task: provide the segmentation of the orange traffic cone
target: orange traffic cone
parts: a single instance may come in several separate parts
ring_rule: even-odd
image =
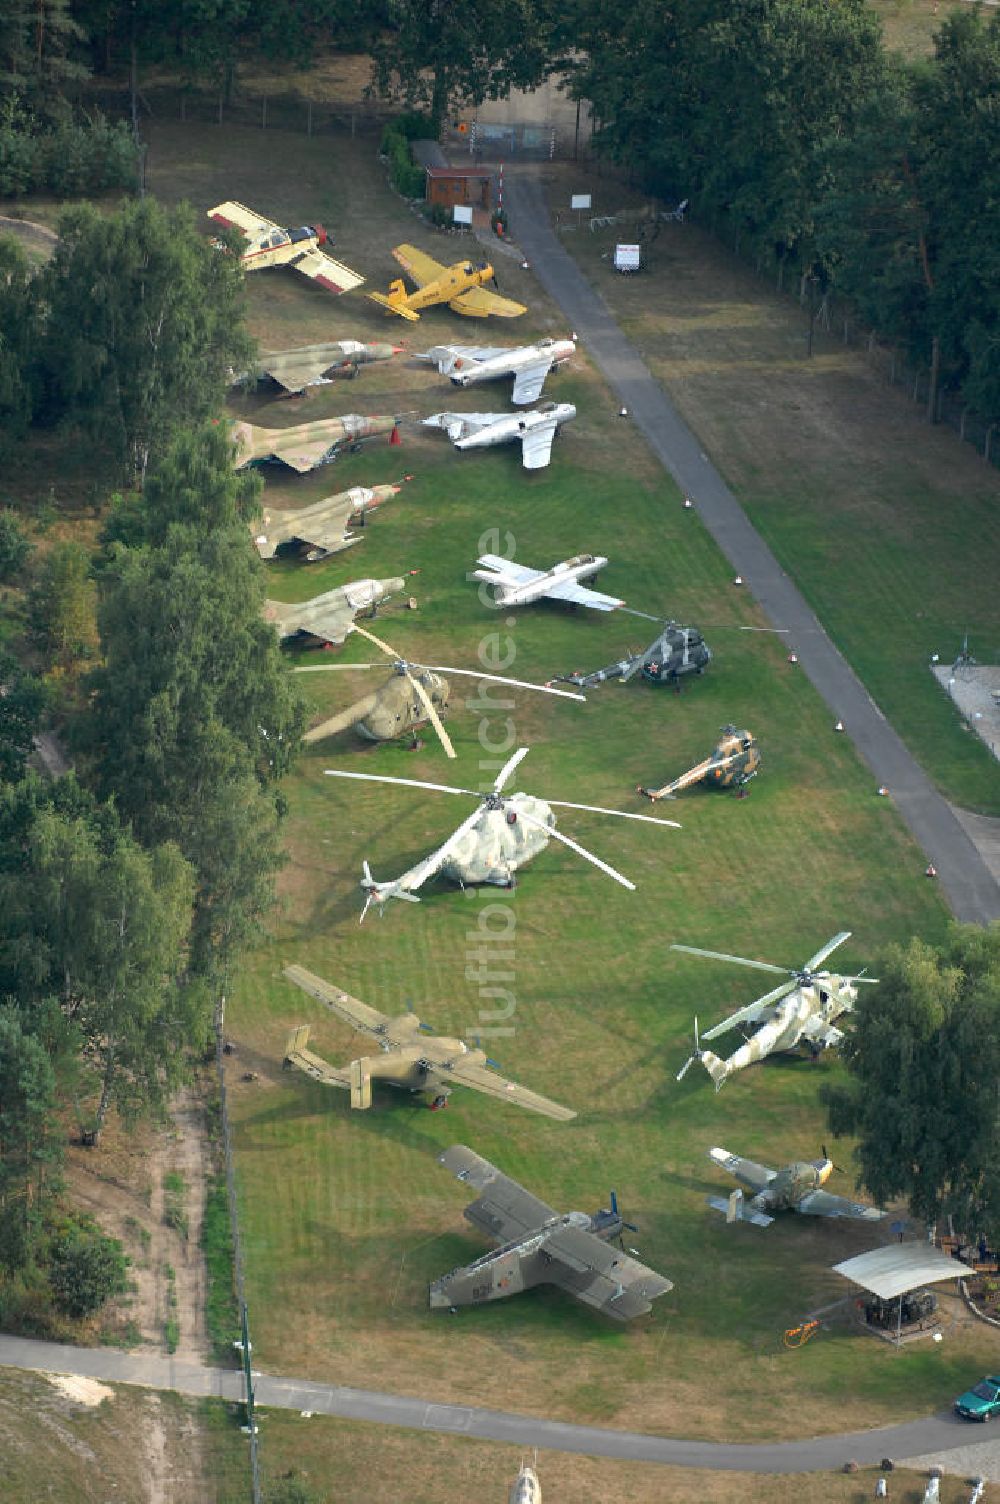
[[[390,445],[398,446],[401,445],[401,440],[398,425],[395,425],[391,432],[389,442]]]

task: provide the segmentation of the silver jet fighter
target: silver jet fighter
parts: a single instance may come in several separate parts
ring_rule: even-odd
[[[542,1504],[542,1495],[541,1486],[535,1468],[522,1463],[518,1475],[511,1487],[508,1504]]]
[[[692,1063],[699,1061],[709,1073],[718,1092],[731,1075],[775,1052],[794,1050],[801,1042],[815,1055],[840,1043],[844,1033],[834,1026],[836,1019],[853,1009],[859,983],[874,985],[878,979],[861,976],[844,976],[818,967],[833,951],[850,938],[850,932],[841,932],[828,942],[800,968],[785,968],[741,957],[675,944],[670,949],[711,959],[728,961],[790,978],[764,996],[738,1010],[700,1037],[695,1019],[695,1049],[676,1076],[681,1081]],[[726,1061],[701,1046],[701,1038],[710,1040],[746,1024],[759,1026]]]
[[[631,1225],[622,1220],[613,1191],[610,1206],[591,1215],[576,1211],[560,1214],[464,1145],[455,1145],[439,1156],[439,1163],[482,1194],[465,1208],[464,1216],[500,1246],[497,1250],[434,1281],[429,1288],[430,1309],[449,1309],[503,1299],[540,1284],[553,1284],[614,1320],[624,1322],[651,1311],[651,1302],[674,1287],[671,1282],[621,1250],[607,1245]]]
[[[401,490],[401,483],[371,487],[357,486],[325,498],[305,508],[282,510],[264,509],[262,523],[250,524],[260,558],[273,559],[281,545],[295,540],[309,546],[305,558],[312,563],[363,540],[365,531],[350,527],[353,522],[364,528],[366,515]]]
[[[282,639],[301,634],[337,645],[343,642],[352,629],[355,616],[362,611],[373,614],[382,602],[405,589],[405,580],[399,576],[385,579],[363,579],[355,580],[301,603],[285,603],[268,600],[265,606],[265,619],[275,624]]]
[[[533,344],[514,348],[458,345],[438,345],[415,358],[436,365],[440,374],[449,377],[454,384],[463,388],[485,381],[514,375],[512,402],[518,406],[531,404],[540,397],[545,380],[552,369],[573,356],[577,347],[572,339],[556,340],[548,338]]]
[[[832,1194],[822,1189],[835,1167],[824,1150],[820,1161],[795,1162],[775,1170],[733,1154],[724,1148],[713,1147],[708,1150],[709,1158],[751,1191],[751,1198],[747,1201],[742,1190],[735,1190],[728,1199],[711,1196],[707,1198],[708,1205],[726,1214],[727,1222],[745,1221],[763,1227],[772,1224],[776,1212],[788,1210],[802,1214],[870,1221],[882,1220],[887,1214],[884,1210]]]
[[[581,554],[560,562],[545,571],[537,570],[497,555],[485,554],[476,561],[480,567],[472,572],[472,577],[493,587],[493,604],[498,608],[526,605],[545,597],[606,612],[625,605],[623,600],[584,587],[582,582],[591,578],[608,563],[607,557]]]
[[[268,378],[291,395],[299,395],[311,387],[328,385],[338,376],[355,377],[363,365],[391,359],[396,354],[404,353],[404,346],[387,343],[365,343],[349,339],[340,341],[304,346],[288,350],[261,353],[258,357],[253,372],[243,374],[233,383]]]
[[[571,404],[543,403],[541,406],[523,414],[442,412],[424,419],[422,425],[444,429],[458,450],[466,450],[490,447],[505,442],[517,440],[521,442],[523,467],[530,470],[544,468],[549,464],[553,440],[560,426],[576,417],[576,408]]]

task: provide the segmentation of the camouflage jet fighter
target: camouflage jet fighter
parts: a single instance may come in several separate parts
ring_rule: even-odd
[[[733,1014],[702,1036],[709,1041],[745,1024],[756,1025],[756,1031],[725,1061],[702,1047],[695,1018],[695,1049],[676,1076],[681,1081],[693,1062],[699,1061],[709,1073],[718,1092],[731,1075],[774,1052],[792,1051],[801,1043],[808,1047],[814,1058],[824,1049],[838,1045],[844,1034],[833,1025],[836,1019],[853,1009],[858,984],[874,985],[879,980],[861,975],[847,976],[817,969],[832,952],[850,938],[851,932],[841,932],[828,942],[800,968],[786,968],[736,956],[673,943],[671,949],[711,959],[726,961],[792,978]]]
[[[552,369],[572,357],[576,350],[575,341],[546,338],[530,345],[513,348],[454,345],[439,345],[424,353],[416,355],[416,359],[435,364],[440,374],[449,377],[454,385],[464,388],[479,382],[514,375],[512,402],[517,406],[532,404],[540,397],[545,380]]]
[[[386,343],[363,343],[353,339],[305,346],[283,351],[262,353],[258,357],[253,371],[236,378],[234,383],[246,384],[256,376],[257,381],[268,379],[291,395],[299,396],[309,388],[331,384],[337,376],[356,377],[363,365],[386,360],[405,351],[403,346]]]
[[[317,285],[335,294],[341,294],[361,285],[365,279],[320,249],[328,240],[327,233],[321,225],[284,228],[237,201],[228,201],[208,210],[208,216],[225,229],[237,229],[248,243],[240,258],[245,271],[252,271],[271,267],[288,266],[304,275]]]
[[[465,1208],[464,1216],[500,1246],[494,1251],[434,1281],[429,1288],[430,1309],[449,1309],[503,1299],[540,1284],[553,1284],[614,1320],[625,1322],[650,1311],[652,1301],[673,1288],[673,1283],[625,1253],[607,1245],[625,1229],[636,1230],[620,1216],[614,1191],[609,1208],[590,1215],[576,1211],[560,1214],[464,1145],[455,1145],[439,1156],[439,1163],[482,1194]]]
[[[794,1162],[777,1171],[731,1153],[724,1148],[712,1147],[707,1151],[711,1159],[750,1190],[752,1199],[745,1201],[743,1190],[737,1189],[727,1199],[711,1196],[706,1199],[708,1204],[726,1215],[727,1223],[745,1221],[764,1228],[775,1220],[769,1213],[789,1210],[802,1214],[871,1221],[883,1219],[887,1214],[884,1210],[829,1193],[822,1188],[835,1168],[824,1147],[820,1161]]]
[[[482,567],[472,572],[472,578],[493,587],[493,604],[499,609],[526,605],[545,597],[602,611],[610,611],[625,604],[623,600],[584,587],[583,581],[591,578],[608,563],[607,557],[582,554],[560,562],[545,571],[537,570],[497,555],[488,554],[479,557],[477,563]]]
[[[401,279],[393,280],[388,295],[375,292],[367,295],[379,305],[409,321],[418,321],[422,310],[445,302],[453,311],[468,317],[518,317],[527,311],[525,306],[502,297],[482,284],[496,281],[493,266],[485,262],[478,266],[466,261],[446,267],[412,245],[403,244],[393,249],[393,256],[419,288],[418,292],[408,293]]]
[[[286,603],[268,600],[265,604],[265,619],[275,624],[282,640],[300,634],[336,645],[341,644],[353,628],[355,615],[364,611],[373,615],[384,600],[405,590],[404,578],[395,577],[380,580],[371,578],[355,580],[301,603]]]
[[[342,449],[357,450],[365,439],[387,433],[392,444],[400,443],[396,417],[349,414],[278,429],[268,429],[244,422],[233,422],[231,426],[235,449],[234,468],[239,470],[253,464],[279,462],[300,473],[307,473],[336,459]]]
[[[306,562],[315,562],[364,540],[365,516],[403,489],[401,482],[371,487],[357,486],[325,498],[305,508],[263,512],[263,522],[250,524],[260,558],[273,559],[282,545],[295,541],[307,547]],[[359,529],[352,528],[351,523],[358,523]],[[403,481],[413,478],[407,475]]]
[[[534,470],[547,467],[550,461],[553,441],[561,425],[576,417],[576,408],[571,404],[557,404],[548,402],[524,414],[445,412],[432,415],[422,420],[424,426],[444,429],[457,450],[480,449],[515,440],[522,443],[522,463],[524,468]]]
[[[346,1069],[333,1067],[307,1048],[310,1030],[307,1024],[291,1030],[285,1052],[285,1065],[293,1065],[317,1081],[350,1090],[352,1109],[366,1110],[372,1106],[372,1081],[379,1080],[409,1092],[430,1094],[432,1109],[444,1108],[454,1083],[560,1121],[569,1121],[576,1113],[498,1074],[498,1067],[477,1047],[471,1047],[460,1040],[437,1035],[411,1011],[392,1018],[350,996],[298,965],[285,967],[284,975],[357,1031],[374,1037],[382,1053],[353,1060]]]
[[[680,792],[701,781],[711,788],[736,788],[740,793],[759,770],[760,756],[758,744],[752,733],[729,724],[722,728],[720,740],[709,757],[663,787],[653,790],[638,785],[637,791],[654,802],[660,799],[672,799]]]
[[[505,684],[583,701],[584,696],[502,676],[441,666],[429,668],[407,662],[386,643],[355,624],[354,630],[395,660],[392,675],[381,686],[344,711],[307,732],[303,740],[310,744],[354,725],[364,738],[376,741],[392,740],[410,734],[414,748],[420,745],[416,737],[416,730],[428,722],[432,725],[448,757],[454,759],[457,755],[442,722],[448,707],[451,685],[439,675],[445,673]],[[368,670],[382,666],[375,664],[320,664],[299,668],[297,672]]]
[[[515,884],[514,872],[543,850],[551,837],[566,845],[630,891],[636,885],[555,827],[552,805],[676,827],[676,822],[557,800],[547,802],[524,793],[502,794],[503,787],[529,750],[521,747],[506,762],[488,793],[402,778],[326,769],[327,776],[392,784],[470,797],[477,801],[477,807],[441,846],[394,881],[378,882],[373,878],[367,861],[363,865],[362,888],[367,892],[361,923],[373,901],[382,909],[390,897],[418,903],[417,889],[439,873],[461,885],[494,884],[511,890]]]

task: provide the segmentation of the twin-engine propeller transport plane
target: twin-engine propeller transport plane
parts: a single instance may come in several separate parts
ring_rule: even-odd
[[[364,365],[390,359],[397,354],[404,353],[404,346],[387,343],[364,343],[347,339],[340,341],[304,346],[284,351],[266,352],[259,355],[252,371],[235,378],[233,385],[268,379],[291,395],[298,396],[311,387],[329,385],[338,375],[353,379]]]
[[[379,305],[409,321],[418,321],[422,309],[444,303],[454,311],[468,317],[516,317],[525,314],[526,307],[486,288],[483,284],[496,281],[493,267],[488,262],[477,265],[467,260],[446,267],[412,245],[402,244],[393,249],[392,255],[419,288],[417,292],[407,293],[404,282],[400,278],[391,283],[388,295],[376,292],[367,295]]]
[[[521,442],[523,467],[530,470],[548,467],[553,441],[560,426],[576,417],[576,408],[571,404],[559,404],[548,402],[524,414],[445,412],[432,415],[422,420],[424,426],[444,429],[457,450],[481,449],[516,440]]]
[[[479,557],[477,562],[481,567],[472,572],[473,578],[493,587],[493,603],[498,608],[526,605],[545,597],[602,611],[610,611],[625,604],[623,600],[584,587],[582,581],[590,579],[609,562],[607,557],[582,554],[560,562],[545,571],[537,570],[497,555],[488,554]]]
[[[393,416],[348,414],[278,429],[269,429],[243,422],[233,422],[231,426],[234,447],[234,468],[238,470],[253,464],[279,462],[300,473],[307,473],[336,459],[343,448],[355,451],[365,439],[388,433],[391,443],[399,443],[397,419]]]
[[[501,791],[529,749],[524,747],[517,750],[500,771],[489,793],[410,779],[326,769],[327,776],[399,785],[474,798],[478,806],[440,847],[395,880],[380,883],[373,878],[367,860],[363,865],[364,876],[361,885],[366,894],[361,923],[373,901],[382,909],[390,897],[418,903],[417,889],[439,873],[462,886],[488,884],[513,889],[515,872],[545,848],[551,837],[572,849],[625,888],[634,890],[635,884],[555,827],[554,806],[677,827],[677,822],[558,800],[545,801],[524,793],[505,794]]]
[[[427,1093],[432,1109],[444,1108],[453,1085],[458,1084],[560,1121],[572,1120],[576,1113],[498,1074],[498,1067],[479,1049],[459,1040],[437,1035],[411,1011],[393,1018],[352,997],[298,965],[285,967],[284,976],[325,1005],[338,1017],[359,1032],[374,1037],[381,1053],[354,1059],[346,1069],[334,1067],[308,1049],[309,1025],[303,1025],[291,1030],[285,1052],[285,1064],[294,1066],[317,1081],[350,1090],[352,1109],[366,1110],[372,1106],[372,1084],[375,1079],[414,1093]]]
[[[429,1288],[430,1309],[450,1309],[502,1299],[541,1284],[553,1284],[602,1313],[622,1323],[649,1312],[653,1300],[672,1289],[674,1284],[619,1248],[607,1246],[626,1229],[636,1230],[620,1216],[614,1191],[609,1208],[590,1214],[574,1211],[561,1215],[464,1145],[455,1145],[439,1156],[439,1161],[459,1179],[483,1194],[464,1209],[464,1217],[500,1246],[496,1250],[434,1281]]]
[[[878,979],[862,976],[845,976],[816,968],[850,937],[851,932],[841,932],[830,940],[800,968],[786,968],[732,955],[675,944],[670,949],[711,959],[723,960],[791,978],[754,1002],[737,1011],[700,1037],[710,1040],[745,1024],[758,1025],[755,1032],[725,1061],[702,1047],[695,1018],[695,1049],[676,1076],[681,1081],[693,1062],[699,1061],[709,1073],[718,1092],[731,1075],[777,1051],[792,1051],[802,1042],[814,1056],[842,1041],[843,1033],[833,1025],[836,1019],[853,1009],[858,984],[874,985]]]
[[[406,586],[403,577],[354,580],[302,603],[286,603],[268,600],[265,604],[265,619],[274,623],[282,640],[300,634],[336,645],[342,644],[353,628],[355,616],[362,611],[374,615],[378,606],[390,596],[401,593]]]
[[[281,546],[294,541],[307,546],[306,561],[314,562],[363,540],[366,515],[402,490],[402,483],[371,487],[357,486],[325,498],[305,508],[282,510],[264,510],[262,523],[250,524],[259,556],[264,559],[273,559]],[[352,523],[359,523],[361,528],[351,528]]]
[[[728,1199],[709,1195],[706,1203],[725,1214],[728,1223],[743,1221],[765,1228],[774,1221],[773,1213],[789,1210],[800,1214],[871,1221],[883,1219],[887,1214],[884,1210],[829,1193],[822,1188],[836,1167],[823,1147],[821,1160],[791,1163],[778,1170],[771,1169],[718,1147],[708,1149],[709,1158],[751,1191],[751,1197],[747,1201],[742,1190],[733,1191]]]
[[[485,381],[514,375],[512,402],[518,406],[529,405],[540,397],[545,380],[551,370],[575,355],[576,345],[572,339],[558,340],[547,338],[533,344],[514,348],[455,345],[438,345],[423,353],[416,355],[416,359],[437,365],[439,374],[449,377],[453,384],[463,388]]]
[[[329,239],[322,225],[284,228],[237,201],[226,201],[209,210],[208,217],[226,229],[236,228],[248,243],[239,257],[244,269],[250,271],[279,266],[289,266],[326,290],[339,295],[363,284],[364,278],[320,249]]]

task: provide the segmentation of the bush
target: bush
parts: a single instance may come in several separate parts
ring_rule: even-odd
[[[109,1299],[126,1291],[129,1261],[119,1241],[103,1234],[90,1217],[83,1217],[68,1221],[54,1236],[50,1246],[49,1279],[56,1305],[64,1314],[79,1318],[91,1315]]]
[[[425,174],[423,168],[413,163],[410,153],[409,139],[391,124],[383,133],[381,149],[388,162],[393,185],[400,194],[409,199],[422,199],[425,195]]]
[[[436,202],[429,205],[425,212],[430,223],[436,227],[441,228],[449,227],[453,222],[453,215],[445,205]]]
[[[25,194],[40,186],[39,179],[40,140],[27,134],[5,126],[0,132],[0,197],[10,197]]]
[[[0,128],[0,198],[47,190],[64,197],[86,195],[129,186],[135,182],[137,167],[137,150],[129,127],[123,122],[109,122],[99,113],[80,121],[64,120],[40,135],[8,126]]]
[[[25,536],[20,519],[14,510],[4,506],[0,511],[0,581],[8,582],[16,576],[30,555],[33,546]]]

